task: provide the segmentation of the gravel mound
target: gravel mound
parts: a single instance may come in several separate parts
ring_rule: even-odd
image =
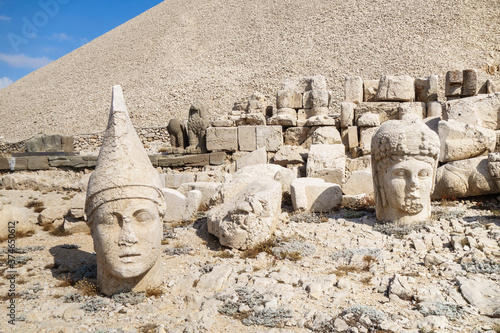
[[[84,134],[102,131],[106,125],[112,85],[122,84],[133,123],[139,127],[165,126],[172,117],[187,117],[190,104],[196,100],[204,101],[211,115],[228,113],[235,101],[257,91],[262,92],[273,104],[275,94],[284,80],[291,77],[323,74],[337,102],[343,100],[343,83],[345,75],[360,75],[366,79],[377,79],[383,74],[407,74],[415,76],[438,74],[443,82],[445,72],[452,69],[485,68],[487,63],[500,64],[500,0],[480,0],[445,2],[437,0],[422,1],[404,0],[375,1],[363,0],[289,0],[285,1],[259,0],[244,2],[235,0],[217,1],[170,0],[162,3],[69,54],[38,70],[0,91],[0,137],[9,142],[28,138],[38,133]]]

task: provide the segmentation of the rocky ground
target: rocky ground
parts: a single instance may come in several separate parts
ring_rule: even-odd
[[[0,242],[0,295],[1,311],[0,332],[312,332],[500,332],[500,204],[495,196],[433,202],[433,218],[411,230],[388,224],[376,224],[373,208],[369,206],[356,210],[343,208],[328,214],[295,214],[285,203],[278,228],[270,241],[249,251],[231,250],[220,246],[217,239],[207,233],[205,213],[201,213],[193,224],[165,226],[162,257],[164,280],[163,287],[140,294],[120,294],[110,298],[99,294],[95,287],[95,258],[91,236],[87,232],[63,233],[56,227],[62,223],[62,216],[56,217],[52,225],[44,219],[45,226],[35,225],[33,236],[17,237],[15,258],[16,318],[15,327],[9,324],[6,309],[11,299],[8,295],[7,241]],[[39,190],[27,189],[0,189],[0,200],[5,206],[28,207],[33,221],[37,220],[36,205],[27,204],[36,200],[49,208],[57,207],[66,212],[73,198],[83,193],[76,185],[58,189],[54,185]],[[72,179],[77,183],[82,174],[74,174]]]

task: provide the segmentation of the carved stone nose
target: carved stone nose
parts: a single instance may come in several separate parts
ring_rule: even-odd
[[[128,219],[126,216],[123,220],[122,227],[118,244],[121,245],[127,246],[128,245],[132,245],[139,242],[138,241],[138,240],[133,229],[132,222],[129,217]]]

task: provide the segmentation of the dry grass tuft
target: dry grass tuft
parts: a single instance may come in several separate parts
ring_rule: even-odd
[[[273,254],[272,253],[271,249],[276,246],[276,239],[274,238],[270,238],[270,239],[258,244],[253,247],[246,250],[241,253],[240,257],[241,259],[252,258],[256,258],[259,253],[264,252],[269,254]]]
[[[28,203],[24,206],[27,208],[33,208],[36,213],[40,213],[41,212],[46,208],[43,201],[39,201],[36,199],[26,202]]]
[[[49,232],[51,236],[61,237],[68,236],[72,234],[71,232],[64,229],[63,225],[58,226],[60,227],[54,228]]]
[[[92,279],[84,278],[80,280],[73,286],[77,289],[81,291],[84,296],[94,296],[98,294],[99,292],[99,287],[96,281]]]
[[[164,293],[163,289],[159,286],[155,287],[148,287],[146,290],[146,296],[147,298],[152,297],[159,297],[163,295]]]

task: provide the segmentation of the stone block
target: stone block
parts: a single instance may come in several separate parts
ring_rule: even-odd
[[[300,109],[298,110],[297,111],[297,125],[295,126],[302,127],[306,124],[306,123],[310,113],[310,109]]]
[[[210,151],[236,151],[238,148],[238,128],[234,127],[211,127],[207,129],[207,149]]]
[[[326,90],[326,80],[325,76],[321,75],[317,75],[313,76],[307,77],[308,81],[308,87],[307,85],[308,90]]]
[[[10,158],[6,157],[0,157],[0,170],[10,170]]]
[[[320,178],[324,179],[325,181],[337,184],[343,184],[345,175],[345,165],[346,159],[345,152],[345,148],[343,144],[329,145],[320,144],[318,145],[312,145],[309,151],[306,170],[307,177]]]
[[[61,150],[65,152],[74,152],[74,138],[71,136],[61,136]]]
[[[360,127],[371,127],[380,126],[380,119],[378,115],[373,113],[364,113],[358,118],[357,122],[357,126]]]
[[[62,226],[64,230],[64,231],[69,232],[73,234],[80,233],[90,233],[90,229],[88,225],[85,221],[77,220],[79,219],[74,219],[70,217],[66,217],[63,222]]]
[[[438,101],[438,75],[432,75],[424,78],[419,78],[415,79],[415,100],[419,102],[423,102],[428,103],[432,101]]]
[[[282,108],[286,108],[299,109],[303,107],[303,96],[300,92],[287,90],[280,90],[277,92],[277,96],[276,105],[278,109]]]
[[[402,118],[406,115],[411,114],[417,115],[419,119],[423,119],[427,117],[426,103],[422,102],[404,102],[406,103],[401,103],[399,107],[399,119],[404,119]]]
[[[265,147],[261,147],[254,151],[247,154],[240,158],[236,160],[236,170],[239,170],[244,167],[251,165],[262,164],[266,164],[267,162],[267,156],[266,149]]]
[[[306,123],[305,126],[335,126],[340,125],[340,121],[338,115],[317,115],[309,118]],[[310,109],[313,110],[315,109]]]
[[[358,127],[356,126],[350,126],[347,128],[348,144],[348,148],[351,149],[359,146],[358,131]]]
[[[256,128],[257,148],[265,147],[267,151],[276,152],[283,143],[283,139],[282,128],[281,126],[259,126]]]
[[[253,151],[258,148],[257,147],[256,134],[256,126],[239,126],[238,129],[238,140],[239,150],[242,151]]]
[[[178,189],[179,192],[186,196],[190,191],[196,190],[201,193],[201,201],[199,207],[200,210],[208,210],[211,206],[211,201],[215,199],[218,194],[219,190],[223,183],[217,182],[200,182],[196,181],[198,182],[185,183],[181,185]]]
[[[443,118],[445,120],[456,120],[464,123],[476,125],[485,128],[495,130],[500,129],[500,124],[498,115],[500,112],[500,93],[496,93],[491,95],[479,95],[446,102],[446,107]]]
[[[173,157],[163,156],[159,156],[158,159],[158,166],[161,167],[180,167],[184,166],[184,161],[182,156]]]
[[[184,166],[205,166],[210,164],[210,154],[195,154],[191,155],[187,155],[183,156],[182,160]]]
[[[379,115],[380,121],[381,124],[388,120],[395,120],[399,119],[399,103],[395,102],[364,102],[359,104],[355,107],[354,116],[354,123],[356,124],[358,119],[365,113],[374,113]]]
[[[306,91],[303,95],[303,107],[306,109],[310,109],[318,107],[328,107],[329,105],[329,98],[330,96],[328,91],[326,90],[309,90],[311,91]]]
[[[44,149],[43,141],[42,136],[37,136],[25,142],[26,150],[28,153],[33,152],[42,152]]]
[[[150,155],[148,156],[151,162],[151,163],[154,167],[158,167],[158,156],[156,155]]]
[[[342,128],[346,128],[353,125],[354,117],[355,104],[353,103],[348,102],[344,102],[342,103],[341,104],[341,108],[340,123]]]
[[[427,107],[427,117],[438,117],[442,118],[443,116],[443,112],[445,108],[445,107],[444,103],[437,101],[431,101],[433,102],[428,102]]]
[[[374,194],[373,180],[372,176],[372,172],[364,170],[356,171],[352,172],[350,176],[342,187],[343,193],[346,195],[355,195],[364,194],[373,196]]]
[[[456,70],[452,71],[448,71],[446,75],[445,88],[445,96],[448,97],[460,96],[463,82],[463,72],[460,70]]]
[[[365,80],[363,83],[364,96],[363,99],[364,102],[375,102],[376,100],[376,95],[378,90],[379,80]]]
[[[500,80],[488,79],[486,82],[486,92],[487,94],[491,94],[500,92]]]
[[[236,126],[253,125],[257,126],[258,125],[266,125],[266,118],[264,113],[256,112],[252,112],[254,113],[249,113],[243,114],[235,121],[236,125]]]
[[[49,168],[49,164],[47,156],[28,156],[27,159],[28,166],[28,170],[48,170]]]
[[[175,189],[179,188],[182,184],[186,183],[190,183],[195,181],[195,174],[193,173],[178,173],[174,174],[164,174],[165,182],[165,187]]]
[[[313,133],[311,137],[312,139],[312,144],[339,144],[341,143],[341,139],[340,134],[336,127],[334,126],[321,126],[316,129]]]
[[[267,124],[270,125],[291,126],[296,126],[297,124],[297,111],[294,110],[296,109],[286,108],[281,108],[283,109],[278,109],[277,114],[272,117],[268,119]]]
[[[194,190],[188,191],[186,195],[184,195],[178,191],[173,189],[167,188],[162,189],[164,194],[165,200],[170,207],[175,207],[175,209],[167,209],[165,214],[163,218],[163,223],[169,223],[193,221],[196,219],[198,210],[200,206],[202,198],[202,194],[199,190]]]
[[[494,151],[496,144],[496,134],[494,130],[486,129],[481,127],[452,120],[447,121],[441,120],[438,125],[438,132],[441,144],[439,162],[448,162],[472,158],[480,155]]]
[[[311,135],[314,129],[315,128],[309,127],[291,127],[286,130],[284,136],[284,141],[285,145],[293,145],[297,146],[302,145],[307,138]]]
[[[293,181],[291,185],[291,194],[293,206],[295,211],[320,212],[329,212],[340,207],[342,200],[342,191],[339,185],[337,184],[325,182],[324,179],[318,178],[298,178]]]
[[[290,185],[293,180],[297,178],[297,173],[290,169],[274,164],[260,164],[258,165],[252,165],[244,167],[236,172],[233,179],[242,178],[250,178],[254,177],[259,178],[267,178],[279,182],[282,186],[282,193],[290,193]]]
[[[314,76],[293,78],[286,79],[282,85],[281,90],[288,90],[295,91],[301,93],[311,90],[326,90],[326,78],[322,75],[318,75]]]
[[[376,101],[405,101],[409,102],[414,101],[415,97],[414,79],[410,76],[406,75],[399,76],[385,75],[380,80],[379,85],[376,96]]]
[[[349,76],[345,78],[345,90],[344,101],[347,102],[359,103],[363,102],[363,81],[361,77],[357,76]]]
[[[226,161],[226,157],[227,157],[225,152],[217,152],[209,154],[209,161],[210,165],[223,165]]]
[[[11,170],[15,171],[26,170],[28,169],[28,161],[27,157],[12,157],[11,160]]]
[[[308,150],[300,146],[283,145],[276,153],[274,157],[274,163],[282,166],[286,166],[292,164],[304,164],[307,159]]]
[[[362,150],[363,155],[370,155],[371,153],[371,144],[372,138],[373,136],[380,127],[371,127],[367,128],[361,128],[360,131],[360,146]]]
[[[467,70],[463,70],[463,81],[460,95],[463,96],[473,96],[477,94],[478,92],[478,73],[476,69],[465,69]]]
[[[86,168],[88,164],[86,160],[84,160],[83,156],[48,156],[48,162],[50,167],[69,168]]]

